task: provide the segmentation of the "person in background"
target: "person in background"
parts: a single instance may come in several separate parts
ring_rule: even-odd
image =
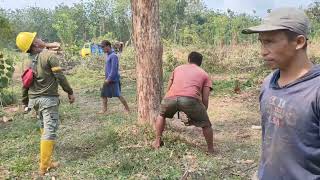
[[[116,42],[114,45],[114,49],[116,53],[116,54],[120,55],[122,53],[123,49],[123,42]]]
[[[125,111],[129,113],[130,111],[129,107],[126,100],[125,99],[121,94],[121,86],[119,70],[119,62],[118,57],[114,52],[109,41],[105,40],[101,41],[101,46],[104,52],[107,54],[105,64],[105,80],[101,91],[102,105],[102,110],[98,113],[101,114],[106,113],[108,109],[108,98],[117,97],[121,102],[124,105]]]

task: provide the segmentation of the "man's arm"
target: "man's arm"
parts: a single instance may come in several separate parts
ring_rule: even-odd
[[[172,75],[175,73],[172,72],[169,79],[167,87],[167,91],[166,91],[167,93],[170,89],[172,85],[174,76]]]
[[[206,108],[207,109],[208,109],[209,103],[209,99],[211,88],[206,86],[204,86],[202,90],[202,102]]]
[[[22,102],[24,106],[28,106],[28,100],[29,102],[28,93],[28,89],[23,87],[22,88]]]
[[[207,110],[208,108],[209,99],[211,88],[210,87],[204,86],[203,88],[202,97],[202,101],[206,108]]]
[[[203,86],[202,93],[202,101],[206,108],[207,110],[208,108],[209,101],[210,91],[212,91],[212,82],[209,76],[207,74],[207,78],[206,76]]]
[[[65,76],[62,71],[62,68],[60,67],[58,58],[54,56],[51,56],[48,62],[55,77],[60,85],[64,91],[68,93],[69,101],[71,103],[73,103],[75,99],[73,95],[73,90],[69,84]]]

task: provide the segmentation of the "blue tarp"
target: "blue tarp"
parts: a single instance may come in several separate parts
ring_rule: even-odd
[[[103,55],[104,54],[103,51],[102,47],[96,44],[91,44],[91,53],[97,55]]]

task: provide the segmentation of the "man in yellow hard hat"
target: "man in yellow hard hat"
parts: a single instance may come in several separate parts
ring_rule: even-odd
[[[29,53],[32,60],[33,74],[32,84],[28,88],[24,87],[23,90],[23,103],[30,109],[35,108],[38,112],[39,116],[41,136],[40,151],[40,169],[39,174],[44,175],[50,168],[54,168],[58,166],[58,163],[52,161],[52,157],[55,141],[57,136],[56,133],[59,123],[59,118],[58,109],[60,101],[59,100],[58,87],[59,83],[63,90],[68,93],[69,102],[72,104],[75,100],[72,89],[62,71],[62,69],[59,64],[59,60],[54,52],[46,50],[49,48],[56,48],[60,45],[56,43],[46,43],[36,36],[37,33],[25,32],[20,32],[16,38],[16,45],[23,53]]]

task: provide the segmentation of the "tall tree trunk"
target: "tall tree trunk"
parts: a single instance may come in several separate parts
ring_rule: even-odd
[[[102,23],[100,21],[99,28],[99,35],[101,38],[102,34]]]
[[[105,34],[106,34],[105,25],[105,21],[106,21],[104,17],[102,24],[102,33]]]
[[[177,18],[178,20],[177,16],[176,19],[174,26],[174,42],[176,45],[177,41],[177,26],[178,22]]]
[[[138,123],[148,123],[152,124],[157,116],[159,111],[162,94],[162,54],[163,50],[161,42],[160,32],[159,9],[159,0],[131,0],[133,28],[133,38],[136,52],[135,55],[137,66],[136,68],[137,72],[137,83],[138,117]]]
[[[86,29],[84,29],[83,34],[83,41],[86,42],[87,38],[87,33]]]

